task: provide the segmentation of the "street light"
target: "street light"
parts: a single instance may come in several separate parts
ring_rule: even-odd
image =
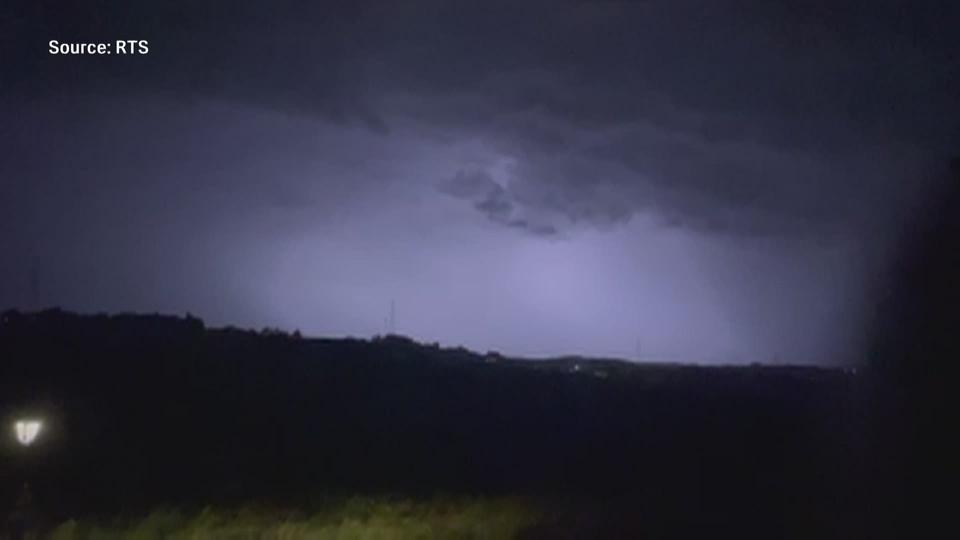
[[[17,441],[24,446],[30,446],[37,438],[43,427],[43,421],[36,419],[19,419],[14,424],[14,430]]]
[[[22,489],[13,511],[8,518],[8,522],[13,538],[33,537],[30,533],[35,526],[35,513],[31,488],[29,481],[24,481]],[[34,444],[45,426],[43,420],[37,417],[23,417],[15,419],[12,426],[14,435],[18,443],[25,448],[29,447]],[[25,459],[25,465],[32,460]],[[32,452],[24,452],[28,454]]]

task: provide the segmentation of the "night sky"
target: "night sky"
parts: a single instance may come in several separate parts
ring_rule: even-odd
[[[957,147],[959,2],[588,2],[223,2],[87,2],[19,2],[0,10],[0,307],[61,307],[75,311],[193,313],[213,325],[274,326],[311,335],[367,337],[384,332],[392,301],[396,304],[396,331],[424,341],[527,356],[575,354],[707,363],[775,362],[841,364],[860,361],[875,302],[908,208],[928,194],[928,181]],[[69,42],[149,41],[148,55],[50,55],[48,41]]]

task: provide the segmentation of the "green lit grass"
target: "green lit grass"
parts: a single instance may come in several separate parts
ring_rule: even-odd
[[[539,512],[530,504],[518,499],[440,499],[421,501],[354,498],[319,509],[309,514],[295,512],[249,508],[237,510],[206,509],[198,513],[190,514],[175,510],[157,510],[140,519],[116,519],[109,522],[92,522],[73,520],[62,523],[52,531],[50,538],[57,540],[108,540],[119,539],[146,540],[169,539],[176,540],[210,539],[251,540],[350,539],[463,538],[490,539],[513,538],[539,520]]]

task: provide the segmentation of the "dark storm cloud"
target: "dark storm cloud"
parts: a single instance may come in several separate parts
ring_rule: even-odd
[[[433,36],[413,35],[412,45],[388,52],[392,65],[413,65],[406,53],[428,51],[430,59],[405,78],[406,106],[450,132],[486,137],[501,153],[517,161],[516,175],[502,182],[513,193],[525,192],[524,200],[511,199],[515,207],[557,212],[565,223],[604,225],[623,222],[638,212],[656,213],[665,222],[698,230],[750,235],[781,234],[826,235],[843,231],[901,199],[912,189],[907,178],[925,161],[938,161],[950,147],[954,103],[951,94],[960,78],[947,59],[951,54],[950,27],[942,22],[959,11],[947,3],[917,7],[881,2],[867,14],[847,6],[808,5],[803,9],[774,9],[758,3],[641,4],[602,3],[560,6],[535,20],[516,10],[489,27],[483,14],[467,23],[446,12],[444,47],[427,47]],[[527,30],[520,35],[508,33],[514,27]]]
[[[556,214],[550,228],[581,224],[603,226],[623,222],[639,211],[657,213],[664,222],[704,230],[759,234],[843,228],[863,191],[881,191],[896,199],[899,187],[876,161],[910,161],[918,144],[937,152],[952,128],[939,112],[949,107],[958,78],[948,21],[960,9],[944,2],[919,5],[879,1],[866,10],[851,3],[808,3],[778,7],[765,2],[530,2],[519,5],[421,1],[410,5],[279,2],[268,7],[252,2],[234,3],[229,11],[202,8],[194,3],[104,4],[35,3],[7,18],[13,29],[7,41],[19,50],[6,91],[41,96],[65,84],[94,93],[133,91],[166,94],[176,99],[213,98],[363,125],[386,134],[392,117],[410,115],[443,131],[447,138],[480,137],[517,162],[516,175],[482,200],[470,199],[475,209],[496,222],[527,229],[511,215],[529,210]],[[120,35],[152,39],[149,58],[50,58],[38,35],[67,41]]]
[[[501,223],[509,223],[514,210],[514,204],[505,189],[497,183],[484,171],[468,171],[462,170],[448,183],[441,186],[441,190],[455,197],[470,200],[475,208],[487,216],[490,220]]]
[[[518,216],[516,198],[508,189],[495,182],[488,172],[482,170],[464,169],[459,171],[452,179],[441,184],[438,189],[442,192],[454,197],[470,201],[475,209],[483,214],[488,219],[493,222],[541,236],[552,236],[558,234],[556,227],[548,223],[541,223],[533,221],[529,218]]]
[[[128,96],[134,93],[165,96],[177,100],[216,99],[318,117],[335,122],[358,121],[379,132],[386,129],[381,119],[364,105],[364,77],[354,60],[364,52],[356,22],[360,10],[347,2],[272,2],[268,5],[257,2],[232,2],[229,7],[191,2],[40,2],[24,2],[4,14],[4,46],[8,53],[4,92],[33,98],[56,94],[66,87],[73,92],[109,96]],[[47,55],[47,41],[52,38],[64,42],[112,42],[116,39],[147,39],[152,45],[147,57],[119,56],[79,58]]]

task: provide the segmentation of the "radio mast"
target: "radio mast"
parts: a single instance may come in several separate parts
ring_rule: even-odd
[[[387,315],[384,319],[384,331],[386,336],[394,335],[396,332],[396,325],[395,302],[391,299],[389,311]]]

